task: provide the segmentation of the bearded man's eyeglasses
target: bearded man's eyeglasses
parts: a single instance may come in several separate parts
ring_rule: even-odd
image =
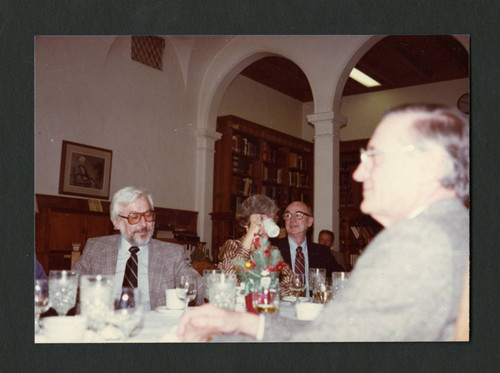
[[[143,215],[146,222],[153,222],[155,219],[155,215],[156,215],[154,211],[149,210],[147,211],[142,213],[134,212],[131,213],[127,216],[117,215],[120,217],[126,219],[130,225],[134,225],[140,222],[140,221]]]

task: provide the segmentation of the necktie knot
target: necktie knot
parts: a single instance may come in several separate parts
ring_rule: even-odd
[[[137,246],[134,246],[130,247],[129,251],[131,254],[132,255],[137,254],[140,250]]]

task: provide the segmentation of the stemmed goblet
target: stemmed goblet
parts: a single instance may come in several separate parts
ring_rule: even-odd
[[[143,318],[143,307],[139,289],[135,288],[122,288],[121,294],[114,302],[114,311],[110,314],[109,323],[120,330],[121,334],[121,339],[125,340],[131,336],[135,329],[140,326]]]
[[[177,282],[176,287],[176,294],[181,300],[185,301],[185,309],[187,309],[189,302],[196,298],[197,292],[197,278],[193,275],[185,274],[180,276]]]
[[[305,291],[306,287],[305,274],[293,273],[290,279],[289,286],[290,289],[294,294],[296,298],[294,302],[295,303],[297,302],[300,295]]]
[[[64,270],[51,270],[49,274],[49,297],[51,306],[57,312],[58,316],[64,316],[68,311],[71,308],[75,305],[78,286],[79,276],[77,272]]]
[[[48,281],[45,279],[35,279],[34,294],[35,316],[35,333],[37,333],[41,330],[40,321],[39,321],[41,313],[45,312],[50,308],[49,297],[49,292]]]

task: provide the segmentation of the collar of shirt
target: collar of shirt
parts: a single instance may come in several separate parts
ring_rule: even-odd
[[[410,213],[407,217],[407,219],[412,219],[419,215],[422,212],[429,206],[427,204],[416,209]]]

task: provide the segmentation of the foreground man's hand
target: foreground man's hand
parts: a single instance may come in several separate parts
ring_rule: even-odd
[[[204,342],[209,340],[213,336],[223,334],[244,334],[256,338],[259,324],[259,316],[245,312],[234,312],[208,304],[202,306],[185,312],[180,321],[177,330],[177,334],[180,340],[184,342]]]

